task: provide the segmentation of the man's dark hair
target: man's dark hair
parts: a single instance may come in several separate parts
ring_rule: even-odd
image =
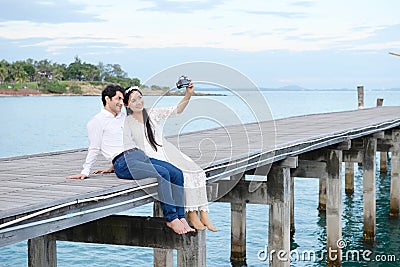
[[[124,89],[122,86],[113,84],[109,84],[103,89],[102,94],[102,98],[103,106],[107,105],[106,104],[106,97],[107,95],[110,99],[115,96],[117,91],[120,91],[124,96]]]

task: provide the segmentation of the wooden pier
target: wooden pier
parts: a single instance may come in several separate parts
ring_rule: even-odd
[[[319,192],[315,192],[315,197],[319,199],[319,210],[326,212],[327,224],[327,251],[340,256],[341,249],[337,242],[342,238],[341,212],[342,200],[342,163],[351,162],[346,166],[345,189],[350,194],[353,190],[354,163],[361,163],[363,167],[364,239],[373,243],[376,233],[375,186],[376,152],[391,153],[391,173],[390,216],[398,216],[400,203],[400,107],[379,107],[349,111],[309,115],[243,125],[236,125],[191,133],[169,138],[171,142],[179,144],[179,148],[206,170],[210,201],[231,202],[231,261],[234,266],[246,263],[246,204],[269,204],[268,250],[270,266],[289,266],[290,236],[295,230],[293,211],[295,201],[293,177],[319,178]],[[86,155],[86,149],[75,150],[0,159],[0,246],[5,246],[28,239],[28,264],[33,267],[57,266],[56,240],[153,247],[155,256],[154,266],[173,266],[171,249],[178,250],[178,266],[206,266],[206,232],[201,231],[180,236],[175,234],[165,225],[155,201],[154,217],[115,216],[115,214],[153,201],[157,191],[156,179],[150,178],[138,182],[118,179],[113,175],[96,175],[84,180],[67,180],[66,176],[80,170]],[[340,257],[327,259],[327,266],[341,266]],[[108,164],[100,159],[94,168],[104,169]],[[386,167],[383,161],[381,169]]]

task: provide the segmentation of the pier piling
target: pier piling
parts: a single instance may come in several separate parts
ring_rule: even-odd
[[[348,194],[353,194],[354,192],[354,163],[352,162],[345,162],[345,193]]]
[[[364,212],[364,235],[363,233],[364,240],[374,240],[375,236],[376,226],[376,185],[375,181],[376,175],[376,161],[377,139],[373,137],[365,137],[364,140],[363,171],[363,190]]]
[[[392,139],[394,148],[391,157],[391,175],[390,198],[390,210],[389,215],[395,217],[399,217],[400,199],[400,174],[399,176],[400,170],[400,129],[392,130]]]
[[[387,166],[388,152],[386,151],[382,152],[380,152],[380,173],[386,173],[387,171]],[[377,98],[377,107],[382,107],[384,99],[382,98]]]
[[[293,237],[295,233],[295,224],[294,207],[295,204],[294,199],[294,178],[292,175],[290,178],[290,236]]]
[[[153,248],[154,267],[173,267],[174,263],[173,258],[173,250],[169,249]],[[161,207],[161,203],[157,200],[155,200],[153,204],[153,216],[156,217],[163,217],[163,212]]]
[[[298,157],[291,157],[271,167],[267,177],[268,184],[267,189],[268,195],[271,200],[270,204],[269,219],[268,242],[269,263],[271,267],[285,267],[290,266],[290,205],[291,187],[290,183],[291,177],[291,173],[290,169],[298,166]]]
[[[290,205],[289,201],[290,197],[290,169],[286,167],[277,167],[273,166],[268,175],[268,194],[274,198],[270,205],[269,218],[268,243],[269,262],[271,267],[278,267],[290,266],[290,221]]]
[[[231,203],[231,254],[230,259],[232,266],[246,266],[246,202],[242,199],[241,203]],[[245,175],[241,176],[231,176],[231,180],[245,180]]]
[[[28,267],[37,267],[41,266],[50,267],[57,267],[56,239],[52,235],[46,235],[28,240]]]
[[[339,243],[342,238],[342,223],[341,219],[342,213],[342,196],[341,192],[342,178],[341,172],[342,156],[342,150],[328,150],[326,155],[327,161],[326,172],[327,170],[327,180],[326,184],[327,198],[326,212],[327,232],[327,266],[341,266],[341,247]]]

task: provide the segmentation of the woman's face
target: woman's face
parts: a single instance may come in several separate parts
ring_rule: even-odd
[[[144,106],[144,101],[142,96],[138,91],[134,91],[129,97],[129,102],[128,107],[134,112],[140,112],[143,110]]]

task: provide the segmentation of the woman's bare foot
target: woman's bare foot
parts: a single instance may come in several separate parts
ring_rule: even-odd
[[[183,224],[185,228],[186,231],[189,232],[195,232],[196,230],[190,227],[185,218],[181,218],[180,220]]]
[[[212,231],[213,232],[217,232],[217,228],[213,226],[210,220],[209,221],[208,213],[205,211],[200,211],[200,220],[203,225],[207,226],[208,230]]]
[[[168,222],[166,223],[168,227],[170,227],[175,233],[179,234],[183,234],[187,233],[187,229],[186,231],[184,224],[177,218],[170,222]]]
[[[194,228],[198,230],[204,230],[206,229],[205,225],[201,222],[197,214],[197,211],[189,211],[188,214],[188,218],[191,223],[192,223]]]

